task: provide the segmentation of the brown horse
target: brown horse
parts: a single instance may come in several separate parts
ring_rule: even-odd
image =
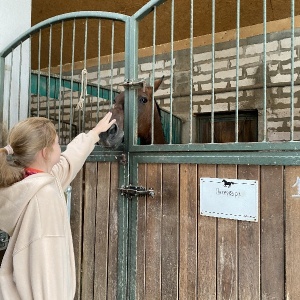
[[[151,144],[151,136],[152,128],[151,124],[152,114],[152,95],[153,87],[146,87],[138,89],[138,136],[140,139],[140,144],[145,145]],[[116,123],[107,131],[100,134],[100,144],[106,147],[115,148],[119,146],[122,143],[124,134],[124,92],[123,92],[116,96],[114,108],[112,110],[112,115],[111,119],[116,119]],[[153,144],[164,144],[165,140],[161,121],[160,116],[159,107],[156,101],[154,99],[154,133]],[[163,77],[154,81],[154,92],[158,89],[163,80]]]

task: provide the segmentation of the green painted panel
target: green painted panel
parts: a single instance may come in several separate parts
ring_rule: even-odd
[[[59,94],[60,86],[66,88],[71,89],[72,86],[72,92],[81,91],[81,83],[73,80],[73,82],[69,79],[56,77],[54,76],[50,76],[43,74],[31,73],[31,94],[48,97],[54,99],[59,99]],[[99,97],[110,101],[111,90],[106,88],[100,87],[92,84],[87,84],[87,94],[95,97]],[[113,90],[112,99],[114,99],[118,92]],[[50,78],[50,84],[48,83]],[[49,89],[49,94],[48,92]]]

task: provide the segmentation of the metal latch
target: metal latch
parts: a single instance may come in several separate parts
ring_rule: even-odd
[[[138,196],[136,197],[145,196],[149,196],[153,198],[155,194],[154,190],[150,188],[150,189],[147,190],[147,189],[141,186],[127,185],[128,186],[123,186],[120,188],[118,189],[121,191],[121,195],[131,199],[133,197]]]

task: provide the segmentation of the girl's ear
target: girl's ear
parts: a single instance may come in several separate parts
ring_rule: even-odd
[[[42,157],[46,160],[47,160],[48,154],[48,150],[46,147],[41,150]]]

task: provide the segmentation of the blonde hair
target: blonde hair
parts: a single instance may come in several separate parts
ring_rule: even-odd
[[[29,166],[33,162],[38,151],[42,150],[44,148],[48,148],[52,149],[56,136],[56,131],[54,125],[49,119],[41,117],[32,117],[20,122],[11,129],[8,135],[8,143],[12,148],[14,153],[10,156],[5,148],[0,148],[0,188],[10,186],[24,177],[24,168]]]

